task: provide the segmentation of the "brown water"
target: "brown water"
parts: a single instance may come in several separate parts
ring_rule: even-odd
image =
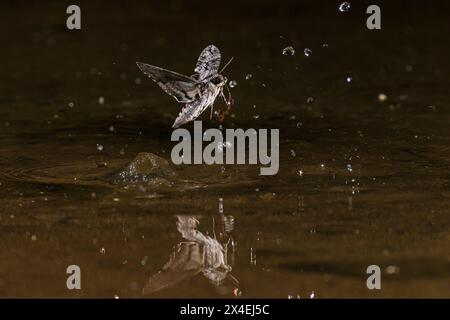
[[[223,3],[218,8],[172,0],[169,4],[150,4],[138,1],[128,4],[82,1],[82,30],[74,33],[65,29],[65,6],[56,2],[49,4],[20,4],[6,1],[1,4],[0,135],[0,297],[142,297],[142,289],[150,276],[158,272],[169,259],[174,246],[183,241],[176,225],[177,215],[197,216],[203,234],[220,236],[219,198],[223,198],[224,216],[234,216],[234,254],[228,260],[243,297],[308,297],[313,291],[317,297],[450,297],[450,170],[450,114],[449,47],[444,35],[450,33],[445,2],[421,5],[382,4],[382,31],[370,31],[365,28],[365,6],[354,4],[351,11],[343,15],[337,9],[339,2],[287,2],[282,5],[264,1]],[[224,168],[204,165],[158,168],[148,182],[113,181],[112,177],[143,151],[170,161],[171,127],[180,107],[137,69],[134,61],[144,61],[190,75],[199,52],[211,42],[220,47],[224,58],[236,57],[224,75],[239,82],[233,90],[234,117],[225,118],[224,128],[280,128],[280,172],[274,176],[259,177],[259,166],[229,165]],[[151,293],[150,297],[232,297],[235,284],[217,287],[200,274],[195,274],[167,288]],[[73,263],[82,268],[82,291],[66,289],[66,268]],[[382,267],[382,290],[366,289],[366,267],[373,264]],[[296,50],[295,56],[282,56],[282,49],[291,44]],[[204,126],[218,127],[204,115]],[[313,49],[310,58],[302,55],[305,47]],[[388,97],[380,102],[380,92]]]

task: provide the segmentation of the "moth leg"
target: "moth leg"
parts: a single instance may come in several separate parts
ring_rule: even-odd
[[[228,98],[226,98],[223,92],[221,92],[222,98],[223,98],[225,103],[226,103],[227,107],[226,113],[228,114],[231,109],[231,104],[232,106],[233,100],[231,99],[231,95],[228,88],[227,87],[228,93]]]
[[[228,102],[223,92],[223,91],[220,92],[222,99],[223,97],[224,102],[227,103],[228,103]]]
[[[219,115],[218,120],[221,122],[223,122],[225,115],[229,114],[230,111],[233,103],[233,99],[232,99],[230,90],[229,90],[228,86],[224,86],[227,90],[228,98],[227,98],[222,90],[220,94],[227,106],[227,107],[226,111],[221,111]]]
[[[223,122],[225,117],[225,113],[222,111],[221,110],[218,116],[218,120],[219,122]]]
[[[228,95],[228,99],[226,100],[227,106],[227,111],[228,113],[231,109],[232,105],[234,102],[234,101],[232,97],[231,93],[228,87],[229,86],[225,86],[227,90]]]
[[[219,122],[223,122],[225,117],[225,114],[221,109],[218,115],[218,120]],[[220,94],[226,104],[228,104],[227,100],[223,92],[223,89],[222,91],[221,89]]]
[[[211,108],[210,115],[210,121],[212,119],[213,113],[213,104],[214,106],[213,102],[210,107]]]

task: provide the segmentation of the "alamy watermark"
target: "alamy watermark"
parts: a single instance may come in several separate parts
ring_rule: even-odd
[[[67,29],[72,30],[80,30],[81,28],[81,10],[79,6],[77,5],[69,5],[66,10],[66,14],[70,14],[71,15],[67,17],[66,21],[66,25]]]
[[[274,175],[278,173],[279,167],[279,129],[270,129],[270,156],[269,153],[268,129],[262,129],[256,130],[251,128],[244,131],[243,129],[225,129],[225,139],[222,131],[216,128],[212,128],[202,131],[202,121],[194,121],[194,134],[193,139],[188,129],[178,128],[172,132],[171,141],[180,141],[173,148],[171,154],[172,162],[177,165],[182,164],[247,164],[261,164],[260,175]],[[211,142],[203,148],[203,142]],[[248,155],[246,151],[248,148]]]
[[[77,265],[69,265],[66,270],[66,273],[69,274],[69,275],[66,281],[66,285],[69,290],[73,290],[75,289],[80,290],[81,288],[81,270],[79,266]]]
[[[377,265],[371,265],[367,267],[366,272],[369,276],[367,279],[366,284],[367,288],[370,290],[378,289],[379,291],[381,288],[381,270],[379,266]]]
[[[367,7],[366,13],[371,15],[367,18],[366,23],[366,25],[369,30],[380,30],[381,28],[381,10],[379,6],[377,5],[371,5]]]

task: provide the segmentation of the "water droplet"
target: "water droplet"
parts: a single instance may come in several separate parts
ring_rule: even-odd
[[[114,126],[110,126],[109,129],[110,132],[114,132],[115,131],[115,127]]]
[[[222,214],[223,214],[224,211],[223,206],[223,198],[219,198],[219,213]]]
[[[114,296],[114,299],[119,299],[119,297],[116,293]]]
[[[98,151],[102,151],[103,149],[103,145],[99,144],[97,144],[97,149]]]
[[[255,253],[253,248],[250,248],[250,264],[256,266],[257,262],[256,264],[256,251]]]
[[[293,56],[295,53],[295,51],[293,47],[292,46],[288,46],[283,49],[282,54],[286,56]]]
[[[295,150],[291,149],[290,152],[292,157],[295,157],[296,155],[296,154]]]
[[[327,43],[323,43],[322,46],[322,48],[326,49],[327,47],[328,49],[328,44]]]
[[[234,296],[239,297],[242,295],[242,291],[238,288],[235,288],[233,291]]]
[[[387,96],[383,93],[379,93],[378,98],[379,101],[382,102],[386,100],[387,100]]]
[[[102,254],[105,254],[106,252],[106,250],[103,246],[100,250],[101,255]]]
[[[339,6],[339,11],[342,12],[347,12],[349,11],[351,6],[349,2],[342,2]]]
[[[352,165],[351,164],[347,164],[347,170],[350,172],[352,172],[353,168],[352,170]]]
[[[259,119],[260,116],[258,115],[254,115],[253,118],[255,119]]]
[[[400,268],[398,266],[390,265],[386,268],[386,273],[389,274],[399,274],[400,272]]]
[[[252,74],[248,74],[245,76],[245,80],[250,80],[252,78]]]
[[[71,109],[72,108],[74,107],[74,103],[73,102],[69,102],[68,105]]]
[[[231,80],[229,83],[230,88],[233,88],[237,86],[237,81],[235,80]]]
[[[98,103],[101,105],[103,105],[105,101],[104,97],[102,96],[101,95],[98,99]]]
[[[352,77],[348,76],[346,79],[347,84],[348,83],[352,82]]]
[[[315,294],[313,290],[312,292],[309,297],[311,298],[309,299],[314,299],[315,298]]]
[[[230,233],[234,230],[234,217],[231,215],[227,215],[229,216],[224,217],[224,226],[225,232]]]
[[[304,54],[307,58],[308,57],[312,54],[312,50],[308,48],[305,48],[304,50]]]
[[[312,104],[314,102],[314,98],[312,97],[308,97],[306,101],[307,103]]]
[[[219,142],[217,146],[217,147],[219,151],[223,151],[223,149],[224,147],[229,149],[230,147],[231,149],[232,145],[230,142],[226,141],[225,142],[221,143],[223,142]]]

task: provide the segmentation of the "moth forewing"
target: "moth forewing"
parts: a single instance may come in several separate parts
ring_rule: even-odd
[[[142,72],[154,81],[167,93],[173,97],[179,102],[184,103],[192,102],[193,101],[200,96],[200,83],[187,76],[165,69],[147,64],[139,62],[137,62],[137,66],[139,67]]]
[[[202,51],[198,59],[195,67],[194,72],[199,75],[199,80],[205,80],[218,73],[219,68],[221,60],[221,55],[219,49],[213,45],[209,45]]]
[[[169,261],[163,266],[162,270],[149,278],[142,291],[144,295],[147,295],[176,284],[199,273],[203,270],[204,264],[201,247],[198,243],[192,242],[180,242],[174,249],[174,251],[170,257]]]

